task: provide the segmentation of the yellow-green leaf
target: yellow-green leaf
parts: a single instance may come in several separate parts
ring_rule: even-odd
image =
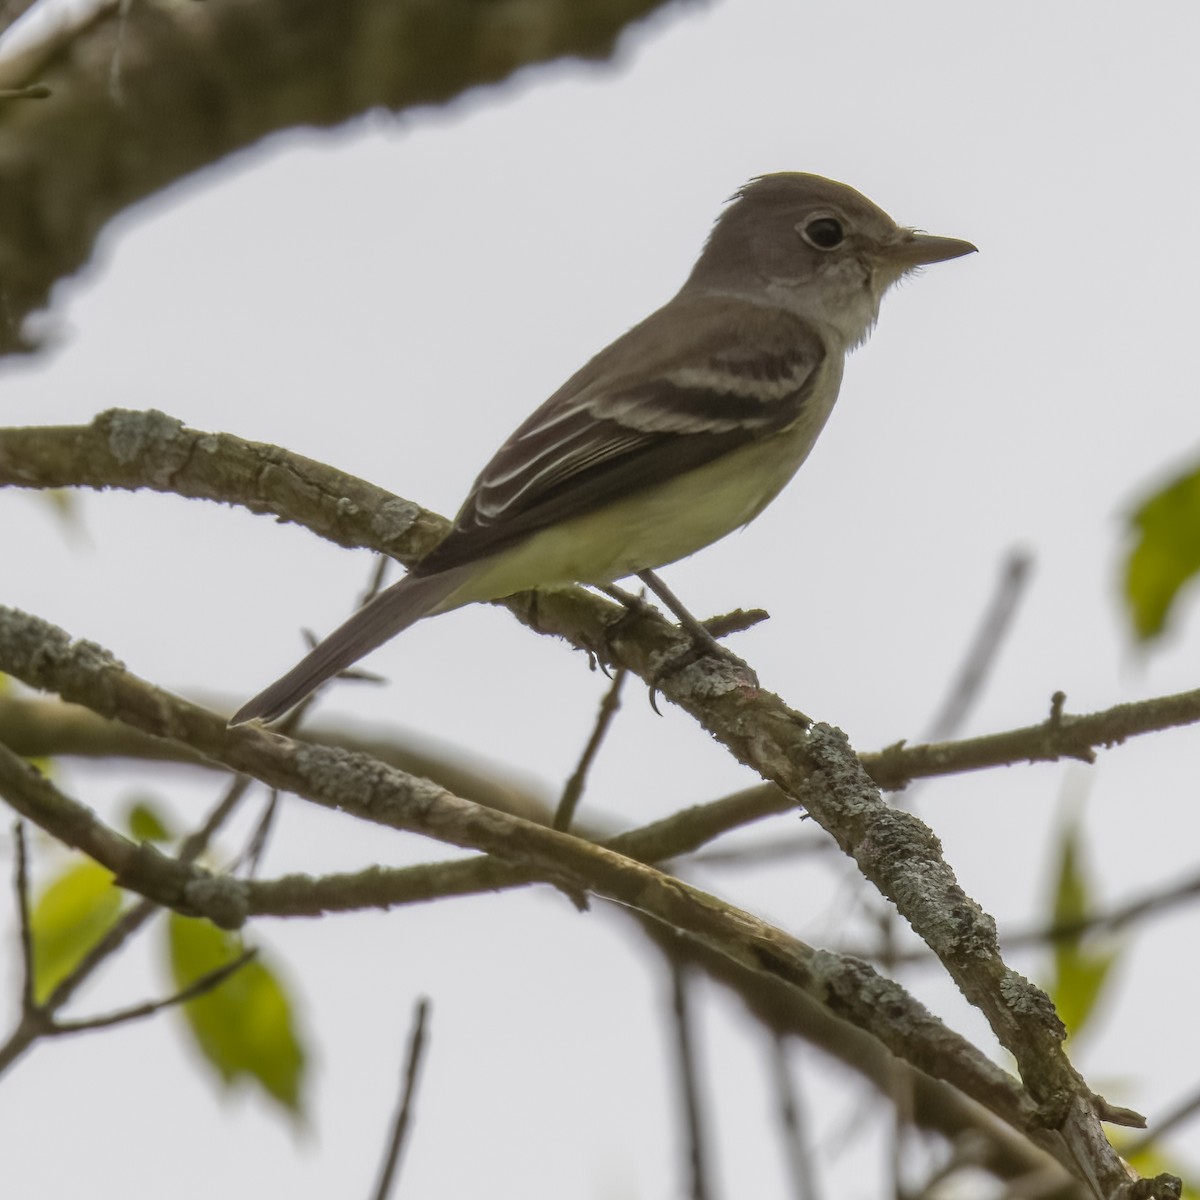
[[[1093,1015],[1111,971],[1119,956],[1119,944],[1110,936],[1101,937],[1082,931],[1062,933],[1054,942],[1054,977],[1047,990],[1069,1033],[1077,1036]],[[1096,906],[1083,858],[1081,831],[1078,821],[1073,821],[1063,828],[1052,906],[1052,923],[1056,928],[1067,929],[1088,919]]]
[[[174,835],[171,830],[169,820],[162,807],[152,797],[133,801],[126,814],[126,826],[131,836],[140,841],[161,842],[170,841]]]
[[[1136,539],[1126,562],[1124,587],[1125,599],[1135,633],[1141,640],[1149,640],[1162,632],[1181,588],[1200,571],[1200,465],[1196,465],[1145,500],[1131,516]]]
[[[277,977],[260,958],[250,961],[214,989],[184,1004],[184,1012],[190,1029],[202,1053],[227,1087],[245,1079],[252,1080],[295,1117],[302,1116],[302,1092],[306,1054],[294,1028],[291,999]],[[203,920],[188,918],[172,913],[169,920],[169,946],[172,975],[176,987],[182,989],[206,974],[236,959],[242,951],[241,939]]]
[[[71,867],[48,886],[37,901],[31,914],[31,927],[33,947],[35,1000],[44,1001],[57,985],[74,969],[86,954],[117,920],[122,906],[122,893],[114,884],[113,874],[88,859]]]

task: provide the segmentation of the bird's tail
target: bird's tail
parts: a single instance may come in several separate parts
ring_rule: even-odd
[[[425,576],[408,575],[376,596],[321,642],[291,670],[245,704],[230,720],[229,725],[238,725],[257,718],[269,722],[279,717],[324,682],[423,617],[437,610],[471,571],[467,566]]]

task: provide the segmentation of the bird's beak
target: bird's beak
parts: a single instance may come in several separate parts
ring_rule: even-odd
[[[977,246],[964,240],[905,231],[898,240],[884,247],[883,252],[887,261],[904,270],[915,267],[948,260],[976,252]]]

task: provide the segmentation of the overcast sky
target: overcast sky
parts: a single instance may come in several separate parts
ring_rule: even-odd
[[[698,613],[761,604],[773,619],[735,641],[767,686],[869,750],[922,734],[1013,546],[1035,555],[1035,578],[970,733],[1039,721],[1059,688],[1077,712],[1195,686],[1200,623],[1188,609],[1163,649],[1135,653],[1115,599],[1125,512],[1163,472],[1198,453],[1194,357],[1200,8],[1193,4],[854,2],[820,8],[793,0],[729,0],[673,10],[632,33],[613,65],[539,68],[438,111],[280,137],[141,206],[107,230],[91,268],[56,293],[50,353],[0,367],[2,424],[80,423],[107,407],[159,408],[194,426],[284,444],[449,514],[499,441],[577,366],[678,288],[722,202],[752,174],[812,171],[853,184],[903,223],[976,242],[980,254],[932,268],[887,297],[875,338],[850,362],[837,411],[800,476],[755,525],[665,574]],[[661,971],[623,918],[599,905],[585,917],[547,889],[371,916],[259,925],[252,933],[285,962],[319,1055],[311,1138],[302,1141],[252,1097],[219,1103],[169,1019],[37,1049],[0,1087],[5,1173],[14,1195],[66,1196],[134,1172],[133,1196],[157,1180],[177,1195],[365,1195],[381,1148],[414,996],[432,996],[433,1042],[403,1184],[411,1196],[668,1197],[683,1190]],[[235,707],[299,656],[302,626],[326,632],[354,605],[372,560],[243,512],[152,495],[83,497],[81,534],[69,537],[39,498],[0,491],[1,598],[107,646],[143,677]],[[1096,766],[1018,768],[924,787],[918,802],[966,890],[1010,927],[1044,912],[1045,874],[1065,791],[1082,795],[1091,856],[1103,895],[1113,903],[1185,873],[1196,859],[1195,733],[1182,731],[1106,752]],[[423,624],[369,659],[391,686],[339,689],[322,708],[468,745],[554,795],[575,763],[606,682],[563,645],[531,636],[503,612],[480,607]],[[1074,1052],[1087,1077],[1113,1100],[1155,1114],[1195,1085],[1194,961],[1196,915],[1187,913],[1138,941],[1102,1023]],[[754,781],[677,712],[656,717],[633,686],[585,800],[594,811],[633,825]],[[763,1041],[725,996],[705,990],[701,1015],[724,1195],[786,1196]],[[846,889],[805,859],[762,871],[697,870],[695,881],[821,945],[845,936]],[[269,875],[429,858],[427,845],[290,805],[264,867]],[[845,1132],[865,1094],[818,1081],[812,1054],[802,1069],[834,1195],[871,1195],[860,1171],[878,1147]],[[63,786],[106,813],[134,791],[151,789],[185,821],[210,801],[211,780],[67,768]],[[105,975],[81,1012],[166,988],[150,948]],[[934,970],[903,977],[941,1016],[990,1047],[981,1023]],[[17,984],[7,975],[0,1010],[10,1022]],[[756,831],[795,834],[791,816]]]

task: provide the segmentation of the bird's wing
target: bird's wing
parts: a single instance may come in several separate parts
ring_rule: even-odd
[[[827,352],[816,329],[788,312],[721,297],[673,301],[667,321],[661,309],[594,358],[543,405],[508,439],[480,474],[446,538],[415,569],[420,575],[439,572],[485,557],[545,527],[593,511],[644,488],[695,469],[747,443],[784,430],[800,418]]]

